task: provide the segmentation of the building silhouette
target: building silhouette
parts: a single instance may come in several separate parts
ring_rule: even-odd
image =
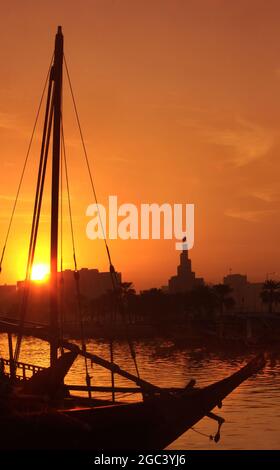
[[[15,285],[9,285],[5,284],[0,286],[0,314],[5,314],[16,301],[16,295],[17,291]]]
[[[79,270],[79,280],[80,292],[86,299],[91,300],[99,297],[109,291],[113,290],[111,272],[100,272],[96,269],[83,268]],[[63,271],[64,286],[65,294],[71,296],[75,290],[75,282],[74,271],[68,269]],[[121,283],[122,279],[121,273],[116,273],[118,283]]]
[[[180,263],[177,268],[177,275],[171,277],[168,282],[168,289],[169,293],[180,293],[189,291],[198,286],[204,285],[204,281],[203,278],[197,278],[195,274],[192,270],[191,260],[188,255],[187,244],[183,244],[183,249],[180,255]]]
[[[91,269],[83,268],[78,271],[79,275],[79,287],[80,301],[82,305],[83,311],[87,310],[93,300],[113,290],[112,280],[110,272],[101,272],[97,269]],[[59,296],[65,320],[76,319],[78,314],[77,289],[74,270],[66,269],[62,273],[58,273],[59,291]],[[36,320],[40,322],[47,322],[49,318],[49,291],[50,285],[48,281],[42,282],[30,281],[28,314],[28,318],[33,321]],[[17,293],[18,305],[20,305],[22,296],[24,292],[24,281],[17,281]],[[117,280],[121,283],[122,278],[121,273],[116,273]]]
[[[235,301],[234,311],[242,313],[243,312],[262,312],[265,307],[262,302],[260,294],[261,294],[263,283],[255,283],[249,282],[246,275],[238,274],[230,274],[224,277],[224,284],[229,285],[232,289],[231,295]]]
[[[90,300],[98,297],[113,289],[111,274],[110,272],[100,272],[96,269],[83,268],[78,271],[79,275],[79,287],[81,295]],[[58,273],[58,281],[63,280],[63,286],[65,295],[71,298],[71,297],[76,295],[76,290],[75,271],[66,268],[62,273]],[[49,282],[42,282],[31,281],[31,289],[32,293],[41,292],[48,292],[49,288]],[[25,281],[17,281],[17,291],[21,292],[24,287]],[[116,273],[117,282],[121,283],[122,279],[121,273]]]

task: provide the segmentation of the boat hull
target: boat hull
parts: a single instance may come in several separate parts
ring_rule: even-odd
[[[34,413],[25,413],[2,416],[0,449],[49,449],[72,450],[98,450],[102,449],[135,450],[144,450],[163,449],[203,418],[217,406],[221,405],[223,399],[245,380],[260,369],[264,364],[263,356],[255,359],[238,371],[227,378],[201,389],[193,388],[188,388],[180,393],[166,394],[137,403],[102,406],[93,408],[75,409]]]

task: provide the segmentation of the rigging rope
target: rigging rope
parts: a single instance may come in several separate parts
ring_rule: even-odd
[[[28,257],[24,287],[19,325],[19,330],[14,356],[14,361],[18,361],[23,334],[23,330],[26,313],[28,299],[29,297],[31,272],[33,264],[35,253],[39,224],[44,186],[48,155],[48,151],[50,139],[53,115],[53,110],[52,77],[50,71],[48,92],[46,106],[46,111],[44,123],[42,143],[41,147],[39,168],[37,181],[36,192],[34,207],[32,224],[30,242],[29,246]]]
[[[210,440],[214,440],[214,436],[210,434],[210,435],[207,434],[200,431],[193,427],[189,428],[194,432],[204,437],[206,437]]]
[[[64,286],[63,263],[63,160],[61,157],[60,162],[60,290],[59,288],[60,294],[60,306],[59,304],[60,312],[60,338],[62,344],[64,337]],[[60,153],[62,156],[62,148],[63,144],[61,139],[60,146]],[[61,346],[61,354],[63,354],[64,350],[63,346]],[[61,106],[62,109],[62,103]]]
[[[76,118],[78,127],[83,148],[85,158],[89,176],[92,190],[93,192],[95,203],[96,203],[99,216],[102,233],[107,252],[109,259],[110,264],[112,264],[109,249],[107,244],[105,231],[104,228],[98,207],[98,200],[96,190],[94,184],[88,156],[87,151],[85,144],[78,112],[75,99],[72,85],[68,68],[65,56],[64,54],[64,58],[63,56],[67,76],[71,95],[73,103]]]
[[[121,295],[121,287],[118,279],[117,274],[113,265],[109,248],[106,238],[106,236],[99,208],[97,195],[89,162],[88,154],[86,148],[81,126],[74,94],[69,72],[65,55],[63,57],[65,67],[74,108],[76,118],[81,140],[85,158],[86,164],[95,201],[97,209],[99,219],[104,241],[105,246],[109,262],[111,278],[112,282],[113,289],[118,296],[117,302],[120,303],[122,302]],[[127,338],[131,354],[138,377],[140,378],[140,376],[136,358],[136,354],[133,345],[132,341]]]
[[[77,270],[76,252],[75,243],[72,212],[70,196],[70,187],[69,183],[68,170],[66,156],[66,152],[64,134],[63,124],[62,119],[62,115],[61,117],[61,129],[62,151],[63,157],[65,172],[65,176],[67,193],[68,207],[70,223],[71,235],[72,246],[75,271]]]
[[[76,288],[76,292],[78,308],[79,319],[80,323],[81,335],[82,349],[85,354],[86,352],[86,344],[84,330],[82,311],[81,303],[80,280],[76,257],[75,241],[73,225],[72,212],[70,194],[70,190],[67,164],[65,143],[62,116],[61,117],[61,130],[62,150],[65,170],[66,184],[68,200],[68,205],[70,222],[72,243],[73,254],[74,266],[74,277]],[[91,384],[91,378],[89,374],[87,360],[86,356],[84,358],[86,374],[86,384],[88,388],[88,393],[90,399],[91,397],[91,392],[90,388]]]
[[[51,63],[49,67],[46,79],[44,83],[43,90],[39,103],[36,115],[34,124],[31,135],[24,163],[19,182],[15,200],[12,209],[10,220],[8,226],[0,260],[0,274],[2,271],[2,267],[7,245],[8,240],[10,233],[13,220],[19,197],[19,195],[24,177],[25,172],[27,165],[31,149],[35,132],[37,125],[46,88],[49,78],[52,65],[53,57],[52,55]]]

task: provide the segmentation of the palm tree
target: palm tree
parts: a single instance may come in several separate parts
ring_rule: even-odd
[[[125,298],[126,297],[130,295],[135,295],[136,291],[135,290],[132,282],[122,282],[120,288],[121,286],[122,294]]]
[[[273,311],[273,305],[279,303],[279,295],[280,283],[271,279],[270,280],[266,280],[263,285],[262,290],[260,294],[260,296],[263,302],[264,303],[268,304],[268,313],[272,313]]]
[[[188,306],[192,312],[193,310],[196,316],[201,320],[206,320],[213,319],[216,307],[216,300],[213,292],[210,286],[205,285],[199,286],[193,289],[189,294],[186,299]]]
[[[230,294],[231,294],[233,290],[229,285],[225,284],[218,284],[213,286],[213,291],[216,297],[220,315],[223,315],[224,311],[224,308],[228,309],[232,308],[235,304],[235,300],[234,299]]]
[[[132,321],[132,314],[135,307],[135,303],[136,293],[132,282],[122,282],[120,286],[120,288],[121,302],[124,309],[123,310],[123,318],[124,320],[124,315],[127,315],[129,323],[133,322]]]

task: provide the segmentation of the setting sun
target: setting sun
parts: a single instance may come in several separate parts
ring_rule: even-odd
[[[46,264],[34,264],[32,268],[31,280],[33,281],[42,282],[46,280],[48,278],[50,270],[48,265]]]

